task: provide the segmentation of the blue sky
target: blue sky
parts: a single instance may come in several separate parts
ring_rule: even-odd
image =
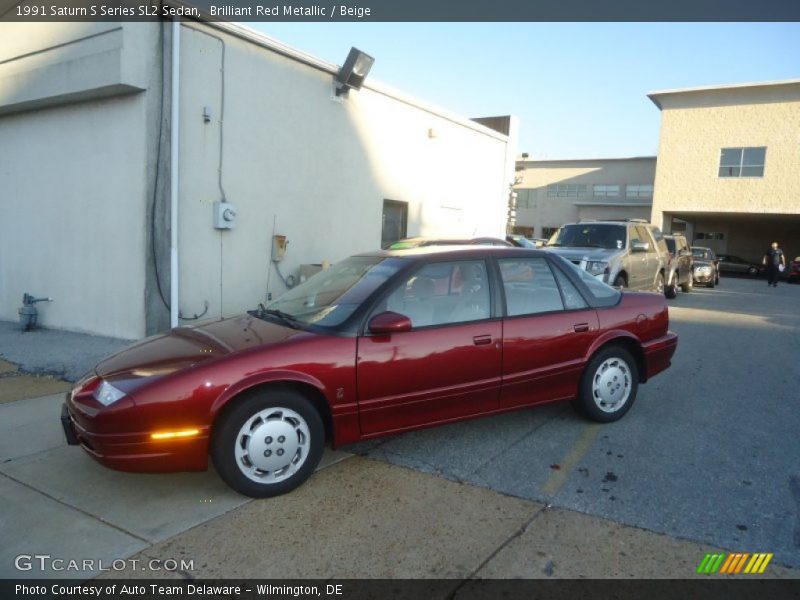
[[[564,24],[542,23],[251,23],[247,24],[296,48],[341,65],[352,45],[376,57],[371,76],[430,103],[469,117],[515,113],[521,120],[520,152],[528,152],[535,158],[613,157],[657,154],[660,111],[646,98],[646,92],[670,88],[800,78],[800,23],[689,23],[586,23]]]

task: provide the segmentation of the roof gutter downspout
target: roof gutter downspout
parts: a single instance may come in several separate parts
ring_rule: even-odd
[[[171,152],[170,163],[170,288],[170,324],[172,328],[179,326],[179,277],[178,232],[179,156],[179,123],[180,113],[179,106],[180,98],[179,94],[180,58],[180,21],[176,18],[172,22],[171,83],[170,148]]]

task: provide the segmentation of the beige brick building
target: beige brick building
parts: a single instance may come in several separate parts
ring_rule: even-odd
[[[514,188],[517,194],[516,231],[532,237],[548,237],[553,230],[564,224],[584,219],[650,218],[657,158],[650,156],[628,158],[561,160],[530,160],[523,158],[517,161],[517,184]]]
[[[686,231],[694,244],[713,247],[718,253],[737,255],[752,261],[760,260],[770,242],[777,239],[791,258],[800,254],[800,80],[663,91],[648,95],[661,111],[662,117],[651,221],[666,231]]]

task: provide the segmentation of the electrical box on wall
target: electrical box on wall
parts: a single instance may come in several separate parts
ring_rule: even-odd
[[[235,227],[236,213],[236,209],[235,205],[229,202],[220,201],[213,204],[213,218],[214,228],[219,229],[232,229]]]
[[[272,258],[273,262],[279,262],[283,260],[288,244],[289,243],[287,237],[283,235],[274,235],[273,239]]]

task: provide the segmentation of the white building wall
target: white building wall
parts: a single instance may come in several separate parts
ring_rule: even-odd
[[[408,202],[408,234],[444,236],[505,235],[506,137],[480,126],[458,123],[365,87],[342,101],[332,100],[332,75],[220,31],[195,25],[184,27],[182,36],[181,169],[180,231],[181,309],[183,316],[199,315],[208,301],[210,316],[230,316],[264,301],[268,290],[276,296],[286,291],[275,270],[269,273],[273,229],[290,240],[286,257],[279,267],[284,275],[295,274],[302,263],[335,262],[351,254],[380,248],[383,199]],[[223,42],[208,34],[224,39],[225,65],[223,184],[228,201],[235,204],[239,213],[235,230],[221,232],[212,228],[212,206],[221,196],[218,178]],[[204,106],[214,115],[210,124],[202,120]]]
[[[140,337],[145,329],[143,299],[145,240],[144,208],[148,191],[144,121],[145,108],[144,93],[135,91],[148,86],[146,76],[152,69],[143,63],[147,53],[136,50],[157,42],[155,29],[132,23],[125,32],[116,24],[63,23],[46,25],[6,25],[0,49],[0,105],[0,320],[18,320],[17,310],[25,292],[54,298],[52,303],[38,305],[42,325],[126,338]]]
[[[290,244],[281,272],[296,275],[301,264],[336,261],[354,253],[380,247],[383,199],[408,202],[408,234],[441,236],[504,235],[510,158],[516,154],[506,137],[480,125],[402,100],[392,91],[364,88],[342,101],[334,101],[331,67],[310,59],[314,67],[214,27],[188,22],[182,27],[179,234],[180,264],[180,312],[185,318],[205,312],[207,319],[236,314],[286,290],[269,261],[273,232],[288,236]],[[40,322],[45,326],[127,338],[141,338],[164,308],[153,299],[152,260],[147,213],[153,194],[161,73],[160,28],[149,23],[73,24],[9,25],[0,43],[0,181],[0,320],[16,320],[23,292],[54,297],[54,303],[40,306]],[[212,204],[223,196],[219,186],[220,135],[224,129],[222,179],[227,199],[238,207],[236,229],[222,232],[212,227]],[[157,215],[164,214],[169,176],[163,146]],[[164,229],[159,227],[160,282],[169,299],[169,273],[165,271]],[[212,117],[207,124],[202,115],[207,106]]]

